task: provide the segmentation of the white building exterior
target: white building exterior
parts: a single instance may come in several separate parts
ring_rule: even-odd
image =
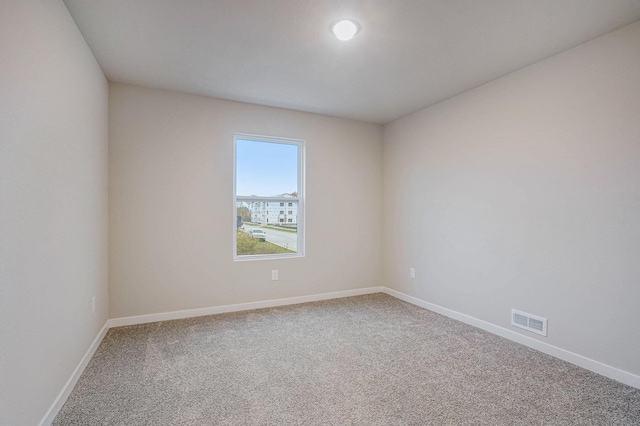
[[[251,221],[263,225],[297,226],[298,210],[298,201],[293,196],[291,201],[282,200],[276,201],[253,201],[247,203],[251,214]],[[291,194],[281,194],[276,197],[291,197]]]
[[[258,223],[264,225],[297,225],[297,221],[298,205],[297,201],[292,201],[288,202],[284,201],[268,201],[258,201],[250,203],[249,209],[251,213],[251,222]]]

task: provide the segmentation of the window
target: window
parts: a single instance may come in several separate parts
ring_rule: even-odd
[[[237,134],[234,138],[234,224],[234,260],[246,260],[267,258],[294,257],[304,256],[304,141],[299,140]],[[280,206],[283,210],[268,209],[269,203]],[[262,230],[261,238],[256,238],[256,230]],[[289,205],[288,215],[285,215],[284,205]]]

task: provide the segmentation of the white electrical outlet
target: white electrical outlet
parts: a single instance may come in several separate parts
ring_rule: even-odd
[[[96,308],[95,300],[95,296],[93,296],[91,300],[91,310],[92,314],[95,313],[95,306]]]
[[[272,270],[271,272],[271,276],[272,280],[278,280],[279,278],[278,270]]]
[[[416,275],[416,273],[415,268],[409,268],[409,276],[411,279],[415,279]]]

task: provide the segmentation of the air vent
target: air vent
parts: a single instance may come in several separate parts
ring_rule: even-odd
[[[540,335],[547,336],[547,319],[545,318],[512,309],[511,324],[516,327],[521,328]]]

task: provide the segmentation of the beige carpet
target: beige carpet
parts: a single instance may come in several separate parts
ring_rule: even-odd
[[[103,341],[57,418],[54,425],[640,425],[640,391],[496,336],[382,294],[111,329]]]

